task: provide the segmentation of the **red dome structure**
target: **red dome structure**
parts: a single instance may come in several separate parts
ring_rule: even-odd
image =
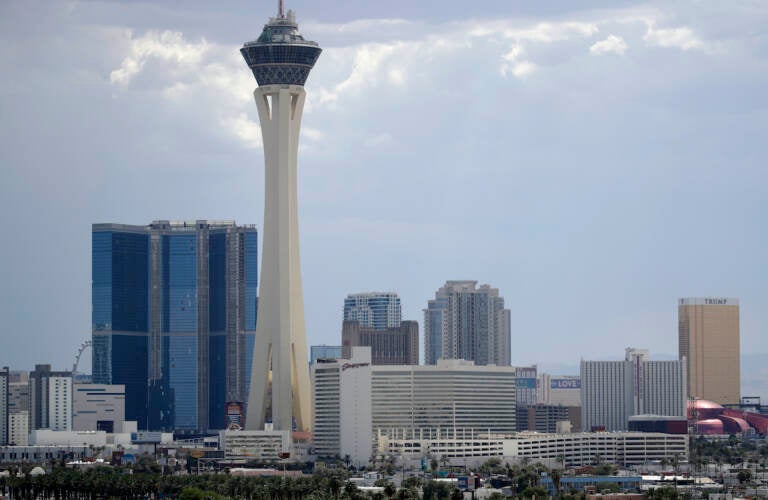
[[[695,400],[689,400],[687,407],[688,416],[689,420],[694,419],[699,420],[716,418],[723,413],[724,407],[714,402],[700,399]]]
[[[697,421],[694,428],[697,435],[718,435],[725,434],[724,429],[724,425],[722,421],[718,419],[707,419]]]
[[[750,430],[750,426],[747,421],[741,418],[722,415],[718,418],[724,423],[725,428],[725,432],[729,434],[737,434],[749,431]]]
[[[765,432],[758,426],[751,422],[759,417],[764,418],[763,416],[744,413],[744,412],[727,409],[720,405],[711,401],[698,399],[688,401],[687,410],[689,424],[693,426],[695,434],[700,435],[710,435],[739,434],[751,431],[754,425],[758,432],[763,433]]]

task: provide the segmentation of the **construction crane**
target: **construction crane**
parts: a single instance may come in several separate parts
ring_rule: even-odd
[[[78,349],[73,366],[72,371],[72,377],[74,378],[76,374],[78,369],[78,365],[82,354],[87,348],[92,347],[92,340],[87,340],[82,343]]]

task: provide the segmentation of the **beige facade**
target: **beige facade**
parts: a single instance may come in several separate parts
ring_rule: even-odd
[[[738,404],[740,399],[740,336],[738,299],[732,298],[706,297],[708,298],[682,298],[678,302],[679,338],[679,356],[688,358],[688,397],[705,399],[721,404]]]

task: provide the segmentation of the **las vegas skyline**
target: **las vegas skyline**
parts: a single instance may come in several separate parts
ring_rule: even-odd
[[[740,298],[742,353],[768,353],[765,276],[766,150],[766,11],[746,3],[620,4],[600,2],[569,9],[491,2],[480,11],[459,2],[446,4],[440,11],[400,1],[372,7],[364,2],[334,5],[289,1],[305,33],[328,47],[310,82],[301,140],[299,196],[308,344],[339,343],[343,298],[350,292],[393,289],[402,298],[403,318],[424,322],[421,310],[446,279],[475,279],[499,289],[512,313],[512,364],[577,364],[579,357],[620,359],[626,345],[648,348],[653,356],[677,354],[676,299],[691,296],[731,296]],[[26,370],[39,361],[70,367],[79,343],[90,337],[90,225],[94,222],[145,224],[155,219],[228,219],[257,224],[261,236],[263,177],[258,119],[251,103],[252,82],[242,69],[237,48],[260,31],[273,3],[233,2],[214,7],[202,3],[32,2],[0,6],[2,116],[0,194],[5,235],[2,253],[3,364]]]

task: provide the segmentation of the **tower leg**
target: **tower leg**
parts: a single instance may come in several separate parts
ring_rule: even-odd
[[[298,233],[297,172],[298,141],[305,94],[302,86],[259,86],[254,93],[260,119],[265,157],[265,216],[258,317],[246,429],[262,429],[266,404],[268,373],[271,363],[272,379],[272,420],[275,430],[292,430],[294,418],[297,430],[311,430],[311,408]]]

